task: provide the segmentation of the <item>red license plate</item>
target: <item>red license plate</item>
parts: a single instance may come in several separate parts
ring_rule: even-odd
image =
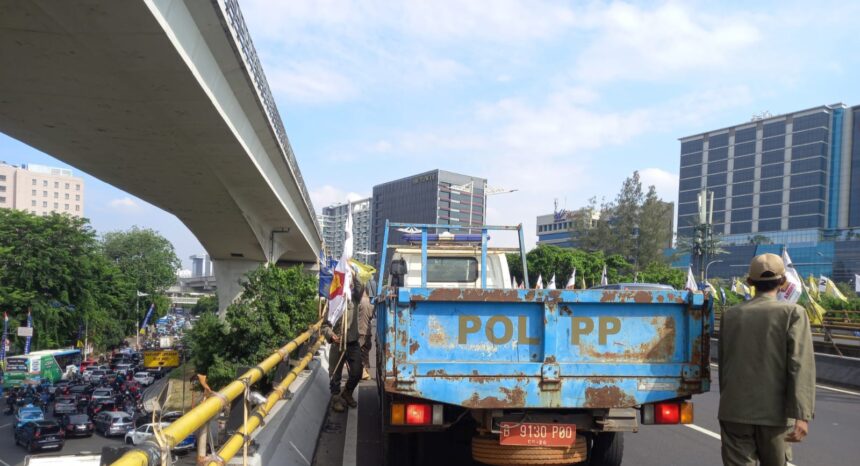
[[[500,427],[500,444],[505,445],[536,446],[564,446],[568,447],[574,444],[576,436],[576,424],[544,423],[529,423],[501,422]]]

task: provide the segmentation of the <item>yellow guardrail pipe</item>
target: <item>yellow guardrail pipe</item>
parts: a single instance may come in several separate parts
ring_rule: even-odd
[[[245,379],[250,386],[260,380],[262,376],[270,371],[290,353],[307,340],[318,331],[322,323],[321,319],[304,332],[268,357],[255,367],[246,372],[236,380],[220,390],[215,396],[210,396],[200,404],[169,425],[162,432],[170,450],[185,439],[189,435],[197,431],[207,422],[219,414],[230,402],[243,394],[245,390]],[[135,449],[125,454],[111,466],[150,466],[150,454],[142,449]]]
[[[218,457],[224,462],[212,461],[207,462],[205,466],[219,466],[227,462],[237,454],[243,447],[245,438],[256,430],[261,424],[261,420],[267,416],[278,400],[282,399],[285,391],[295,380],[300,372],[307,366],[324,340],[320,337],[316,342],[308,353],[300,362],[268,396],[266,402],[257,407],[256,411],[256,415],[249,416],[247,423],[233,435],[227,441],[218,452]]]

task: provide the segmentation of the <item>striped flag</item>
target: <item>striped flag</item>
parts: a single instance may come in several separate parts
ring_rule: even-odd
[[[344,230],[345,237],[342,255],[334,270],[328,298],[329,302],[328,321],[334,326],[347,309],[348,304],[351,299],[351,293],[353,269],[350,262],[353,252],[352,223],[352,209],[348,209]]]

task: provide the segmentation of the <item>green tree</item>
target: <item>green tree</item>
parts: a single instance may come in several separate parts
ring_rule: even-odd
[[[603,200],[599,205],[595,196],[589,200],[588,209],[593,212],[599,212],[598,218],[592,221],[590,227],[586,229],[580,240],[583,249],[590,251],[598,251],[609,252],[613,251],[615,246],[614,233],[612,226],[610,223],[615,211],[615,206],[610,202]]]
[[[173,246],[169,241],[154,230],[135,227],[127,231],[117,231],[105,233],[103,240],[104,254],[121,268],[133,283],[137,290],[153,295],[161,294],[176,282],[176,271],[181,265],[180,261],[176,255]]]
[[[263,265],[249,273],[241,296],[227,308],[225,322],[220,322],[214,313],[203,314],[192,331],[189,338],[195,366],[199,372],[207,374],[213,388],[223,386],[235,376],[235,368],[241,365],[255,365],[274,351],[305,330],[317,319],[317,276],[304,272],[300,265],[286,269]]]
[[[645,283],[656,283],[670,285],[676,289],[684,289],[686,282],[686,276],[685,271],[673,268],[663,262],[658,261],[650,263],[643,269],[638,272],[638,281]]]
[[[24,324],[28,309],[32,312],[34,331],[31,348],[38,349],[72,345],[76,342],[81,326],[88,326],[92,341],[98,346],[114,344],[123,338],[123,322],[133,295],[133,288],[117,266],[106,259],[94,232],[85,219],[55,214],[43,217],[16,210],[0,209],[0,306],[11,311],[10,327]],[[15,343],[18,349],[22,349],[24,338],[19,338]]]
[[[199,298],[196,304],[192,307],[191,312],[194,315],[202,315],[208,313],[217,313],[219,305],[217,295],[211,296],[204,296]]]
[[[647,268],[651,263],[667,261],[663,251],[671,245],[672,235],[671,223],[673,218],[673,205],[665,202],[658,198],[655,187],[650,185],[643,201],[638,222],[639,230],[635,263],[642,269]]]
[[[612,283],[616,283],[629,276],[632,266],[620,255],[605,257],[602,251],[588,252],[577,249],[562,248],[550,245],[540,245],[526,253],[526,258],[529,275],[530,286],[536,286],[536,281],[539,274],[546,283],[555,275],[557,288],[564,288],[575,268],[577,272],[576,285],[579,289],[582,278],[590,286],[599,284],[605,264],[607,268],[607,278]],[[511,273],[518,281],[523,282],[523,276],[520,258],[519,254],[514,253],[507,256]]]
[[[636,232],[640,222],[640,216],[643,200],[642,185],[638,171],[634,171],[633,175],[625,180],[616,199],[612,220],[613,246],[611,250],[606,252],[613,254],[619,254],[629,261],[634,261],[637,257],[637,239]]]

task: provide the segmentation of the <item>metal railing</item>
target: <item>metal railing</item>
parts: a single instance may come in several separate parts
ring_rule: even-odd
[[[321,229],[316,216],[311,199],[289,141],[281,118],[273,96],[237,0],[223,0],[223,9],[219,7],[223,12],[225,25],[233,37],[235,46],[258,96],[262,109],[268,120],[271,128],[284,156],[289,168],[294,176],[302,194],[303,200],[308,209],[311,220],[316,229],[317,233],[321,238]]]
[[[245,394],[250,386],[257,382],[303,343],[314,337],[314,347],[268,397],[261,412],[264,417],[279,398],[273,398],[277,394],[281,394],[296,378],[297,374],[307,366],[322,341],[319,330],[323,320],[319,320],[307,330],[273,353],[259,364],[219,391],[214,393],[194,408],[159,432],[155,440],[149,440],[125,454],[111,466],[154,466],[162,464],[162,458],[191,434],[199,430],[228,407],[232,401]],[[233,457],[238,450],[235,440],[231,438],[218,454]],[[257,416],[252,416],[247,425],[241,431],[250,433],[260,425]],[[239,434],[239,449],[248,437]],[[210,464],[224,464],[223,460],[216,458]],[[249,431],[252,420],[257,422]]]

